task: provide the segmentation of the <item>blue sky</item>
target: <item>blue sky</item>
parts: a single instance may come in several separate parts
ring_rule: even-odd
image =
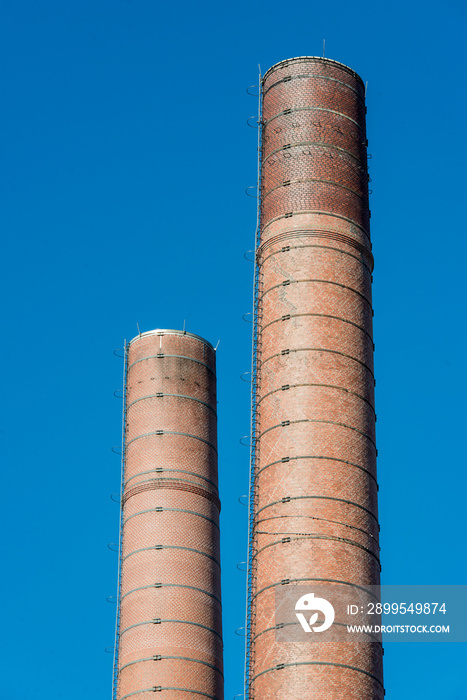
[[[2,658],[5,663],[0,700],[111,698],[111,656],[103,650],[113,644],[114,607],[105,600],[116,591],[116,556],[106,546],[117,539],[118,507],[109,497],[119,486],[119,459],[110,449],[121,441],[121,405],[112,392],[121,387],[121,362],[112,353],[141,329],[184,327],[218,345],[218,371],[226,700],[242,691],[243,640],[234,634],[244,619],[244,576],[235,565],[246,558],[246,510],[236,500],[247,489],[248,451],[238,440],[249,431],[249,388],[239,376],[250,367],[250,326],[241,316],[251,310],[252,265],[242,255],[254,245],[255,201],[243,193],[256,180],[256,132],[245,124],[256,111],[256,100],[244,90],[276,61],[299,55],[320,55],[326,39],[326,56],[350,65],[367,81],[373,252],[380,500],[383,582],[394,584],[466,584],[465,527],[465,291],[466,243],[464,214],[466,3],[455,0],[432,2],[284,3],[276,1],[165,3],[148,0],[81,0],[77,2],[3,0],[0,6],[2,209],[3,226],[2,323],[4,497],[2,511]],[[387,644],[385,658],[387,700],[465,698],[465,645]]]

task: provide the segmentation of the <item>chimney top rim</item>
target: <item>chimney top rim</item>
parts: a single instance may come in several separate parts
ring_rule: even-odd
[[[285,66],[291,63],[298,62],[312,61],[331,64],[344,69],[349,72],[359,80],[363,85],[363,81],[359,74],[347,65],[341,62],[324,57],[316,56],[299,56],[282,60],[272,65],[262,77],[262,83],[269,74],[283,64]]]
[[[157,328],[150,331],[145,332],[141,333],[128,342],[128,346],[132,344],[141,338],[154,335],[157,336],[173,335],[186,336],[198,340],[202,342],[210,348],[214,350],[214,348],[212,344],[204,338],[196,334],[191,333],[186,331],[173,329],[161,329]]]

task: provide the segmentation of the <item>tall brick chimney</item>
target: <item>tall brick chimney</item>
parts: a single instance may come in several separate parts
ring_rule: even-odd
[[[260,239],[256,259],[256,335],[253,450],[254,472],[250,557],[249,666],[248,680],[249,700],[382,700],[382,652],[380,644],[338,642],[334,644],[283,644],[276,642],[274,625],[275,593],[280,586],[312,585],[318,581],[351,586],[378,585],[380,576],[378,533],[371,285],[373,264],[369,224],[365,88],[358,74],[343,64],[323,58],[299,57],[277,63],[265,75],[262,82],[262,107]]]
[[[125,444],[118,651],[118,680],[113,695],[120,700],[150,698],[150,693],[161,692],[161,698],[181,699],[194,697],[223,699],[221,600],[219,540],[219,500],[217,482],[217,436],[215,350],[207,341],[193,334],[172,330],[156,330],[138,335],[129,344],[127,352]]]

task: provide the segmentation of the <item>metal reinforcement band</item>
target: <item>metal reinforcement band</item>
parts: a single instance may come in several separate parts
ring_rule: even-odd
[[[277,505],[290,502],[290,501],[307,499],[328,500],[344,503],[360,509],[366,512],[377,521],[377,518],[374,513],[360,504],[346,499],[329,496],[317,495],[301,495],[299,496],[286,496],[279,500],[270,503],[256,510],[256,516],[258,514],[267,508]]]
[[[137,659],[130,662],[124,665],[120,669],[121,672],[123,669],[138,663],[153,661],[157,662],[163,660],[178,660],[187,661],[204,665],[216,671],[223,677],[225,677],[221,669],[214,665],[202,660],[190,657],[181,656],[165,655],[153,655],[153,656]]]
[[[259,436],[261,438],[267,433],[273,430],[283,427],[287,427],[290,425],[302,423],[309,423],[326,424],[333,425],[355,431],[357,433],[361,435],[370,441],[376,449],[376,445],[374,440],[369,435],[358,429],[352,426],[342,423],[330,420],[314,419],[299,419],[297,420],[285,420],[280,423],[270,427],[263,431]]]
[[[343,392],[356,397],[365,402],[371,409],[374,413],[374,408],[370,401],[360,394],[350,390],[345,387],[334,385],[319,383],[301,383],[297,384],[292,384],[282,385],[264,394],[257,402],[258,405],[267,397],[278,392],[286,391],[294,388],[309,387],[324,388]]]
[[[256,635],[255,639],[266,633],[270,632],[274,632],[285,627],[292,626],[298,626],[299,623],[292,622],[290,623],[279,623],[270,628],[266,628]],[[375,641],[372,643],[376,643],[382,646],[381,641],[377,637],[377,636],[373,634],[368,632],[364,632],[364,634],[372,638]],[[333,625],[341,627],[345,627],[348,625],[334,621]]]
[[[304,662],[282,663],[267,669],[255,675],[252,679],[253,681],[260,676],[266,673],[278,670],[281,670],[287,667],[302,666],[308,665],[317,666],[331,666],[338,667],[362,673],[377,681],[380,686],[383,687],[383,685],[375,675],[368,672],[363,669],[349,665],[335,662],[315,661],[308,661]]]
[[[127,447],[136,440],[157,435],[177,435],[197,440],[202,442],[213,448],[217,455],[217,447],[210,442],[199,436],[183,432],[159,429],[151,432],[139,435],[126,442],[126,447]]]
[[[266,531],[258,530],[257,527],[260,523],[270,522],[272,520],[280,520],[289,518],[292,519],[305,518],[317,521],[334,524],[361,532],[366,536],[373,540],[376,545],[377,541],[371,533],[364,529],[347,523],[317,516],[300,514],[296,515],[286,514],[288,515],[283,515],[273,516],[256,520],[254,524],[256,534],[273,535],[296,535],[305,537],[316,533],[302,532],[292,532],[286,531],[282,532],[272,531]]]
[[[156,507],[136,512],[127,517],[124,521],[124,524],[129,520],[134,517],[142,515],[153,512],[159,513],[168,511],[169,512],[176,512],[185,513],[199,517],[204,519],[212,523],[219,531],[219,526],[215,520],[203,514],[198,512],[185,509],[177,508],[170,508],[159,506]]]
[[[266,469],[272,466],[283,463],[288,463],[289,461],[303,459],[319,459],[339,462],[354,467],[364,472],[372,478],[377,486],[377,481],[374,475],[366,468],[358,464],[331,456],[319,455],[298,455],[296,456],[286,456],[265,465],[257,471],[257,476]]]
[[[353,119],[349,116],[341,112],[327,108],[319,107],[294,107],[292,108],[288,108],[277,113],[269,118],[263,122],[263,128],[271,122],[279,117],[288,115],[296,112],[307,111],[315,111],[329,113],[334,114],[347,120],[351,121],[362,133],[363,131],[361,127],[356,120]]]
[[[257,251],[257,257],[259,266],[265,261],[261,259],[265,250],[274,245],[279,244],[292,239],[301,238],[321,238],[339,242],[354,248],[360,253],[366,257],[370,265],[371,271],[374,266],[374,260],[371,251],[357,240],[339,232],[327,230],[313,229],[308,230],[306,229],[290,229],[274,236],[263,242]],[[281,249],[270,254],[273,255],[282,252],[287,252],[293,247],[285,246]],[[332,248],[334,250],[345,253],[342,249]],[[313,246],[297,246],[297,248],[308,247]]]
[[[275,222],[286,218],[290,218],[297,215],[313,215],[324,216],[339,219],[351,224],[360,230],[370,242],[370,234],[365,228],[349,217],[332,212],[321,210],[306,210],[293,210],[281,215],[271,218],[263,228],[263,233],[271,225]]]
[[[363,550],[367,553],[372,556],[380,563],[379,557],[372,551],[368,548],[355,541],[340,537],[330,535],[326,535],[317,533],[302,535],[298,537],[286,537],[281,539],[281,540],[270,543],[261,548],[256,550],[253,556],[254,559],[265,550],[271,547],[283,544],[287,544],[291,542],[309,540],[315,539],[335,541],[359,548]],[[259,534],[257,530],[255,534]]]
[[[161,692],[166,690],[192,693],[206,697],[210,698],[213,700],[220,700],[218,696],[214,696],[197,690],[185,688],[175,687],[169,687],[156,686],[144,689],[132,692],[121,697],[120,700],[126,700],[126,698],[136,695],[149,692]]]
[[[283,350],[279,353],[276,353],[262,360],[261,365],[262,366],[268,361],[276,357],[280,357],[282,355],[287,355],[291,353],[298,352],[320,352],[331,353],[345,357],[356,362],[366,369],[374,378],[373,370],[370,367],[360,360],[348,354],[335,350],[327,348],[311,347],[307,347],[305,348],[287,348]]]
[[[356,256],[350,252],[333,246],[328,246],[317,244],[307,244],[303,245],[297,246],[286,245],[275,251],[259,259],[257,265],[262,266],[268,260],[274,256],[294,250],[299,250],[307,248],[312,248],[337,252],[352,258],[360,262],[367,271],[371,274],[373,267],[368,266],[365,261],[361,260],[361,258]],[[296,237],[304,237],[308,234],[300,234]],[[287,235],[286,239],[295,237],[291,235]],[[371,252],[370,254],[371,261],[373,259]],[[268,246],[265,243],[265,250]]]
[[[286,279],[279,283],[267,289],[260,295],[260,300],[264,299],[265,295],[276,289],[301,283],[313,283],[326,284],[350,291],[354,293],[366,302],[371,308],[371,301],[367,297],[357,290],[349,286],[333,281],[323,279],[311,278],[307,278],[305,279]]]
[[[366,165],[350,151],[341,147],[324,142],[307,141],[305,142],[298,142],[285,144],[278,148],[273,150],[266,156],[264,158],[262,162],[263,166],[272,157],[277,153],[282,151],[305,146],[316,146],[336,151],[340,153],[344,153],[352,158],[360,164],[360,167]],[[328,184],[339,184],[332,181],[328,181]],[[267,194],[263,194],[263,202]],[[312,181],[323,181],[321,180],[312,179]],[[295,182],[294,180],[290,180],[289,183]],[[354,192],[354,194],[357,194],[354,190],[349,190]],[[269,190],[268,193],[273,190]]]
[[[161,392],[157,392],[157,393],[144,396],[136,399],[127,405],[127,410],[132,406],[138,402],[154,398],[173,397],[189,400],[199,403],[210,409],[216,416],[217,414],[216,410],[212,406],[205,402],[199,399],[194,397],[181,394],[165,393]]]
[[[184,620],[174,619],[169,619],[155,618],[153,619],[144,621],[133,624],[124,629],[120,632],[120,636],[131,629],[141,626],[153,624],[157,625],[165,623],[184,624],[201,628],[215,635],[220,639],[222,639],[221,635],[215,630],[211,628],[196,622]]]
[[[216,483],[208,478],[198,473],[185,470],[181,469],[168,469],[161,467],[155,467],[154,469],[138,473],[128,478],[125,483],[125,486],[132,480],[141,476],[144,476],[148,474],[159,473],[178,473],[187,474],[193,476],[210,484],[217,492],[218,488]]]
[[[344,82],[330,76],[318,74],[298,74],[296,75],[286,76],[280,79],[273,83],[265,90],[263,90],[263,95],[265,95],[273,88],[282,83],[288,82],[292,81],[296,79],[319,79],[328,80],[336,83],[350,90],[364,103],[364,99],[360,93],[354,88],[350,85]]]
[[[151,359],[174,358],[190,361],[198,364],[204,367],[213,374],[214,370],[208,365],[195,358],[187,356],[176,354],[169,354],[161,352],[154,355],[147,356],[134,361],[128,368],[129,370],[135,365],[140,362]]]
[[[143,552],[151,551],[158,550],[156,551],[169,550],[182,550],[192,552],[208,558],[215,563],[220,567],[220,562],[216,558],[209,554],[200,550],[194,548],[182,546],[174,545],[166,545],[158,544],[148,547],[140,548],[131,552],[130,552],[123,557],[123,561],[136,554]]]
[[[221,605],[221,600],[217,596],[212,593],[201,588],[183,584],[169,583],[156,582],[145,586],[138,587],[130,590],[126,592],[122,598],[131,594],[142,590],[165,588],[171,587],[192,590],[202,593],[215,600]]]
[[[305,312],[307,313],[285,314],[278,318],[274,319],[268,323],[263,326],[263,331],[270,326],[275,323],[301,317],[311,317],[326,318],[336,320],[340,322],[349,324],[353,326],[364,333],[372,342],[372,336],[367,332],[365,328],[354,322],[344,318],[333,315],[320,313],[315,313]]]
[[[216,494],[201,487],[193,482],[183,480],[169,479],[154,479],[137,485],[128,490],[123,496],[124,503],[131,497],[146,491],[158,489],[170,489],[189,492],[199,495],[214,503],[220,512],[220,500]]]
[[[314,577],[303,577],[299,578],[287,578],[277,582],[268,585],[255,592],[254,597],[258,596],[266,591],[278,586],[313,581],[323,583],[330,583],[344,585],[364,591],[368,595],[372,596],[378,602],[378,598],[372,592],[363,586],[346,581],[337,579]]]

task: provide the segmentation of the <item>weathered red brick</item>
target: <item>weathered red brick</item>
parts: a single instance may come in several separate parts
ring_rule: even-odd
[[[256,446],[252,574],[250,700],[344,700],[379,700],[383,697],[382,652],[378,644],[282,644],[275,641],[274,630],[274,592],[284,579],[311,585],[317,579],[363,585],[378,585],[380,573],[378,534],[371,285],[373,262],[370,244],[364,87],[358,75],[345,65],[327,59],[304,57],[276,63],[263,78],[261,194],[261,238],[257,258],[260,285],[258,311]],[[281,533],[290,536],[290,541],[282,542]]]
[[[223,675],[219,534],[219,500],[217,484],[217,437],[215,351],[207,341],[191,334],[174,331],[157,330],[137,336],[128,346],[126,389],[125,460],[123,514],[118,691],[117,697],[145,697],[146,691],[159,686],[169,697],[205,696],[223,699]]]

